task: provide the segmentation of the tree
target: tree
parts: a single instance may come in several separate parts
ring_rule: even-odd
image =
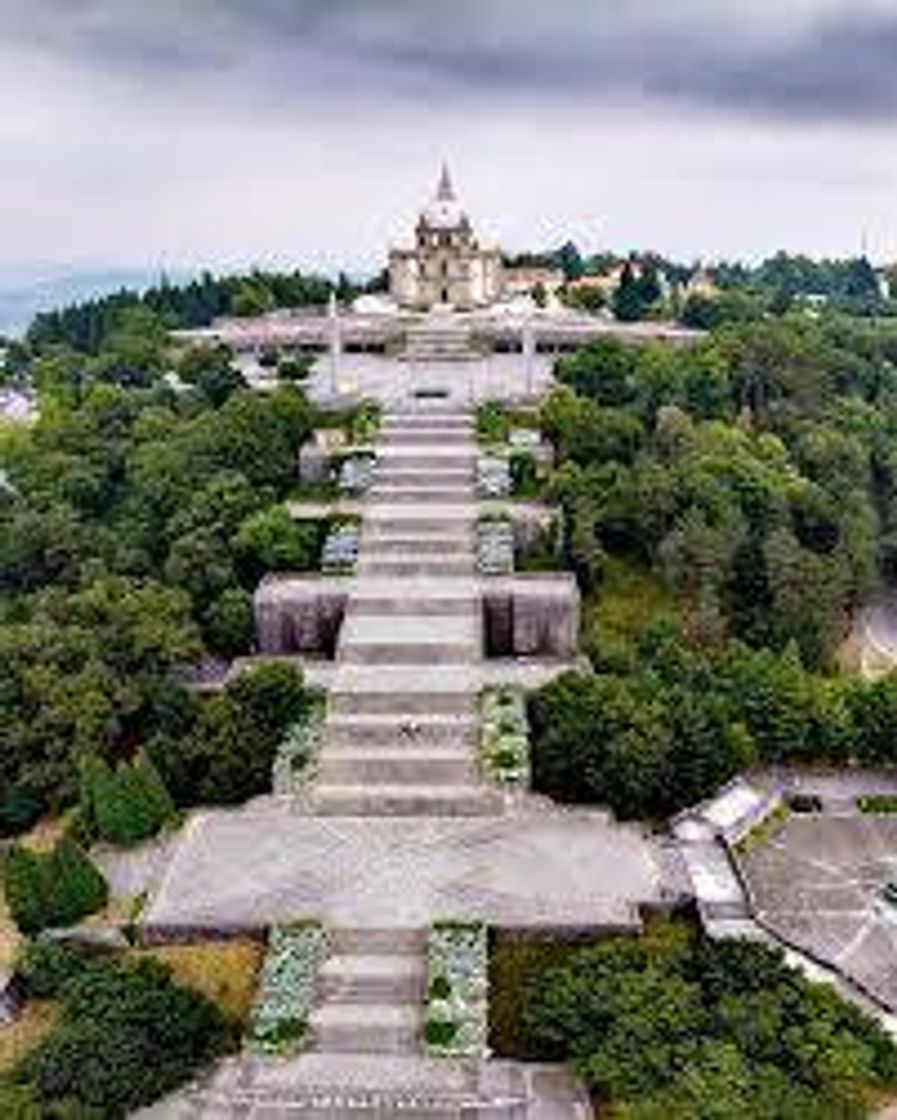
[[[49,1113],[56,1102],[70,1099],[98,1109],[103,1116],[119,1120],[176,1088],[225,1049],[231,1039],[228,1027],[217,1007],[203,996],[173,984],[167,969],[153,961],[145,960],[134,966],[110,963],[92,967],[66,986],[62,1018],[46,1039],[27,1058],[20,1069]]]
[[[103,907],[108,899],[108,887],[103,876],[80,846],[68,836],[63,836],[57,843],[47,859],[44,870],[48,880],[51,901],[47,918],[47,925],[62,926],[72,925]]]
[[[232,355],[229,347],[223,345],[192,348],[185,353],[178,368],[178,373],[182,380],[195,386],[207,401],[215,408],[220,407],[235,393],[248,387],[243,375],[231,365]]]
[[[320,533],[318,524],[313,522],[295,522],[282,504],[275,504],[253,514],[241,525],[234,540],[234,546],[248,577],[258,579],[264,572],[295,571],[308,571],[317,567],[320,545]]]
[[[112,770],[100,756],[86,755],[82,764],[82,797],[81,804],[83,819],[94,828],[99,838],[114,844],[135,844],[156,834],[173,815],[174,805],[158,771],[145,751],[139,750],[131,761],[122,761]]]
[[[222,656],[231,658],[248,653],[251,649],[255,633],[255,621],[252,595],[240,588],[229,588],[220,595],[211,606],[207,615],[205,627],[209,644],[213,650]]]
[[[627,261],[621,273],[619,283],[613,295],[612,304],[615,317],[619,320],[625,322],[637,321],[642,318],[645,308],[641,283],[634,270],[632,263]]]
[[[29,935],[35,934],[45,927],[49,906],[43,860],[38,854],[18,844],[13,844],[9,850],[4,861],[3,872],[4,894],[13,919],[20,930]]]
[[[4,890],[14,920],[21,930],[28,934],[35,934],[48,927],[72,925],[104,906],[108,896],[108,888],[101,874],[80,847],[69,836],[63,836],[47,855],[31,851],[20,845],[12,845],[4,864]]]

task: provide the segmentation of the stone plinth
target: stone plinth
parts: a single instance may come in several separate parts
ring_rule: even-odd
[[[307,653],[333,655],[346,607],[349,587],[346,580],[338,577],[314,578],[271,576],[263,580],[255,594],[254,601],[257,641],[260,651],[267,654]]]
[[[579,633],[580,597],[574,578],[566,573],[552,574],[520,574],[483,580],[481,585],[487,653],[491,656],[571,658],[576,654]]]

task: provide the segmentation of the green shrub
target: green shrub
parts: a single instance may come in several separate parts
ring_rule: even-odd
[[[11,786],[0,794],[0,835],[13,835],[27,831],[38,819],[43,809],[41,800],[34,790],[24,784]]]
[[[0,1115],[5,1120],[44,1120],[45,1115],[39,1105],[30,1086],[17,1083],[5,1078],[0,1084]]]
[[[39,938],[27,944],[18,964],[18,970],[26,981],[29,995],[39,999],[58,998],[66,984],[82,974],[88,963],[84,955],[69,945],[44,938]]]
[[[46,856],[30,851],[18,845],[12,846],[4,864],[4,889],[12,917],[22,932],[33,935],[48,927],[62,927],[74,924],[103,907],[108,899],[108,889],[104,878],[81,847],[70,836],[64,836]]]
[[[530,452],[516,451],[510,455],[510,469],[512,488],[514,496],[532,498],[539,494],[540,487],[538,475],[538,466],[535,458]]]
[[[429,1019],[425,1027],[425,1039],[428,1046],[435,1047],[447,1046],[454,1040],[458,1029],[457,1024],[450,1020],[436,1019]]]
[[[897,814],[897,795],[868,795],[857,798],[857,805],[862,813],[872,815],[886,815]]]
[[[82,760],[80,810],[82,819],[98,837],[111,843],[127,845],[137,843],[155,834],[174,814],[174,804],[157,769],[144,751],[138,751],[133,760],[120,762],[114,771],[100,756],[88,755]]]
[[[38,932],[45,927],[49,906],[47,877],[45,873],[45,858],[15,843],[10,849],[4,862],[3,886],[8,907],[15,923],[22,932],[30,935]]]
[[[293,356],[280,359],[277,372],[279,380],[295,383],[306,380],[310,373],[313,362],[308,356]]]
[[[32,1083],[42,1103],[48,1105],[69,1099],[97,1109],[110,1120],[116,1120],[170,1092],[192,1076],[196,1070],[221,1053],[230,1041],[230,1032],[219,1009],[205,997],[174,985],[166,968],[153,961],[143,961],[136,966],[110,965],[101,969],[90,969],[67,985],[62,1017],[49,1036],[24,1062],[20,1074]]]
[[[431,1000],[448,1000],[452,994],[452,987],[451,983],[447,977],[443,975],[437,975],[431,980],[429,996]]]
[[[492,443],[498,443],[503,441],[506,435],[507,423],[503,405],[497,401],[488,401],[479,406],[476,416],[476,426],[478,435],[483,442]]]
[[[205,630],[209,646],[216,653],[228,658],[232,658],[250,651],[255,633],[255,624],[252,597],[250,593],[241,588],[228,588],[211,604],[205,619]]]
[[[108,900],[108,889],[105,879],[81,847],[65,835],[56,845],[47,860],[45,867],[50,886],[49,894],[51,903],[48,925],[66,926],[74,924],[103,907]]]

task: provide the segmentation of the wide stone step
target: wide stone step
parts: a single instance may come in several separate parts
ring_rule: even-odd
[[[383,484],[393,486],[411,486],[435,483],[442,485],[462,486],[470,488],[471,492],[476,479],[472,466],[444,466],[438,463],[430,465],[412,468],[402,464],[390,464],[381,466],[376,473],[375,480],[378,485]]]
[[[471,715],[475,708],[475,702],[467,692],[415,692],[393,693],[378,690],[354,691],[343,692],[331,691],[329,701],[330,711],[335,715],[360,715],[381,714],[417,716],[429,714],[450,715]]]
[[[477,504],[470,496],[453,504],[442,504],[435,514],[431,504],[424,500],[415,504],[410,502],[394,503],[369,497],[364,510],[364,525],[388,523],[398,520],[406,524],[425,522],[435,522],[446,528],[455,523],[469,524],[476,521],[478,514]]]
[[[421,957],[407,954],[391,955],[381,954],[368,956],[349,954],[329,956],[319,972],[319,991],[323,999],[329,1003],[418,1004],[422,1002],[425,988],[425,966]]]
[[[429,595],[423,592],[415,592],[404,600],[397,600],[391,597],[374,594],[360,596],[350,601],[350,608],[346,613],[346,618],[356,615],[387,615],[393,618],[405,616],[419,616],[424,613],[431,618],[476,614],[480,608],[480,602],[476,598]]]
[[[422,503],[445,504],[455,504],[472,498],[472,485],[445,484],[435,481],[429,483],[394,485],[376,480],[370,491],[371,497],[375,501],[396,504],[418,504]]]
[[[475,646],[480,638],[476,611],[471,610],[463,615],[434,618],[425,613],[392,617],[388,612],[382,615],[353,611],[345,616],[341,636],[341,644],[357,646],[367,644],[377,645],[386,642],[397,644],[441,646],[445,644]]]
[[[472,556],[438,556],[402,557],[398,556],[382,557],[360,555],[357,570],[359,574],[367,575],[407,577],[426,576],[471,576],[475,574],[475,564]]]
[[[472,535],[456,533],[449,535],[432,533],[415,535],[406,532],[399,535],[388,535],[381,532],[373,535],[366,532],[362,535],[361,548],[365,557],[369,558],[373,556],[392,557],[431,555],[471,555],[473,547]]]
[[[583,1091],[577,1090],[571,1078],[550,1066],[533,1070],[502,1061],[429,1060],[420,1052],[379,1054],[308,1051],[293,1058],[249,1065],[236,1059],[222,1061],[211,1076],[159,1104],[136,1114],[134,1120],[222,1120],[239,1117],[249,1120],[521,1120],[582,1120],[592,1114]],[[565,1093],[562,1075],[571,1087]]]
[[[326,725],[326,745],[329,758],[336,751],[364,751],[370,756],[371,752],[381,750],[390,755],[400,746],[431,752],[442,750],[449,752],[466,751],[476,745],[478,734],[478,719],[474,716],[448,716],[427,714],[417,717],[412,721],[391,715],[347,716],[329,716]]]
[[[428,938],[428,930],[411,928],[345,927],[335,927],[328,932],[328,939],[332,954],[340,956],[351,955],[371,956],[376,955],[407,955],[420,956],[426,949]]]
[[[310,794],[309,804],[316,815],[348,817],[413,817],[424,816],[447,817],[464,817],[490,815],[498,811],[500,801],[491,790],[467,784],[457,786],[443,785],[381,784],[370,783],[366,785],[352,785],[318,784]]]
[[[413,516],[403,517],[394,513],[389,516],[374,518],[369,517],[364,520],[362,533],[365,541],[375,542],[380,539],[391,539],[403,537],[420,540],[424,538],[473,540],[476,519],[472,510],[467,516],[444,519],[435,513],[431,506],[426,517]]]
[[[378,1053],[382,1054],[413,1051],[418,1048],[421,1025],[421,1011],[416,1005],[326,1003],[311,1012],[310,1021],[316,1048],[321,1051],[357,1053]]]
[[[369,752],[362,749],[338,750],[330,755],[326,743],[317,770],[318,781],[325,785],[348,785],[362,783],[397,785],[437,785],[460,786],[476,782],[478,775],[476,760],[469,749],[452,750],[426,750],[412,746],[414,739],[410,734],[405,746],[400,739],[394,742],[392,749]]]
[[[432,444],[471,446],[474,441],[471,431],[465,428],[442,425],[438,427],[434,425],[427,427],[416,426],[395,428],[390,431],[382,431],[377,445],[378,449],[405,446],[424,446]]]
[[[417,445],[401,445],[390,447],[378,447],[377,452],[378,471],[385,469],[420,470],[449,469],[461,469],[474,473],[478,456],[475,447],[458,444],[425,448]]]
[[[440,665],[468,664],[476,661],[481,651],[480,643],[420,642],[393,642],[385,640],[380,642],[341,643],[337,661],[345,664],[368,665],[404,665],[413,666],[421,664]]]
[[[441,404],[431,402],[425,406],[417,405],[406,407],[391,406],[382,413],[381,426],[406,423],[423,425],[449,423],[470,424],[474,421],[473,409],[448,402]]]

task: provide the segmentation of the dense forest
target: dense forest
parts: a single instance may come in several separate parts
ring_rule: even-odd
[[[65,345],[89,355],[96,355],[105,347],[110,335],[120,330],[123,311],[143,311],[145,321],[152,321],[167,329],[207,327],[219,316],[251,317],[278,308],[295,308],[324,305],[333,291],[342,302],[353,298],[361,289],[342,274],[336,283],[324,277],[300,272],[278,273],[255,270],[249,273],[217,277],[205,272],[198,279],[180,284],[164,282],[141,293],[125,290],[40,314],[36,317],[27,334],[27,342],[38,351],[56,345]]]
[[[723,327],[693,348],[630,347],[604,340],[558,362],[559,390],[543,405],[542,424],[555,446],[559,464],[549,488],[566,512],[568,558],[587,594],[586,644],[597,674],[563,679],[539,693],[531,705],[536,738],[535,775],[540,788],[566,799],[608,801],[626,815],[661,816],[706,794],[742,767],[761,760],[894,761],[897,738],[897,685],[889,678],[871,685],[836,673],[836,656],[858,606],[897,574],[897,366],[897,329],[833,315],[818,320],[795,315]],[[633,610],[627,597],[654,604],[653,610]]]
[[[558,361],[560,388],[544,404],[540,420],[557,453],[548,495],[564,509],[566,556],[586,595],[585,643],[596,673],[556,683],[533,698],[534,772],[539,787],[563,799],[605,801],[627,815],[661,816],[704,794],[747,763],[790,759],[891,760],[897,736],[897,688],[890,679],[871,685],[837,674],[836,655],[859,605],[897,574],[897,330],[889,322],[829,312],[814,318],[798,312],[723,323],[696,345],[680,349],[602,341]],[[319,418],[298,389],[286,383],[270,395],[251,394],[224,348],[172,355],[163,319],[149,294],[121,305],[98,303],[99,339],[55,340],[42,319],[12,355],[14,368],[41,393],[41,418],[34,427],[3,432],[4,491],[0,510],[0,682],[5,710],[0,821],[11,829],[74,797],[80,756],[95,747],[111,765],[145,748],[181,805],[210,795],[209,760],[215,735],[236,742],[239,697],[201,706],[178,682],[180,667],[209,655],[232,657],[251,648],[251,592],[265,571],[314,567],[320,541],[313,527],[291,523],[281,504],[295,483],[297,450]],[[236,799],[263,779],[244,769],[215,796]],[[583,735],[583,721],[598,720],[606,735]],[[198,762],[180,770],[172,761],[192,752]],[[78,323],[71,308],[58,322]]]
[[[180,805],[202,800],[239,800],[266,787],[265,765],[284,729],[286,716],[260,725],[252,696],[238,687],[202,704],[179,683],[182,668],[208,655],[230,657],[250,650],[253,636],[252,591],[266,570],[314,568],[320,543],[318,529],[288,518],[281,502],[296,481],[298,449],[316,421],[302,391],[286,383],[268,395],[252,393],[223,350],[194,351],[177,362],[175,387],[164,333],[145,309],[122,308],[98,355],[56,346],[28,350],[29,371],[41,394],[41,419],[30,428],[10,426],[0,434],[5,484],[0,501],[0,699],[4,713],[0,759],[0,828],[16,830],[43,810],[69,803],[76,796],[79,759],[94,750],[113,765],[145,746]],[[289,691],[289,681],[271,684]]]

